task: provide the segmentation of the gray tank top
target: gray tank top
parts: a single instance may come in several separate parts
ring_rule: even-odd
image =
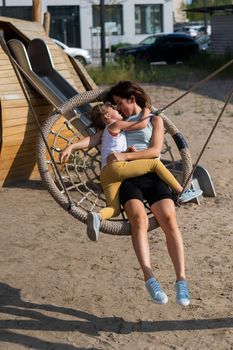
[[[151,138],[153,129],[153,124],[152,126],[150,119],[149,121],[146,128],[138,130],[130,131],[126,131],[125,129],[125,133],[127,141],[127,145],[128,147],[133,146],[135,146],[137,150],[142,150],[146,149],[150,147]],[[127,121],[136,121],[140,120],[141,116],[140,112],[139,114],[127,117]]]

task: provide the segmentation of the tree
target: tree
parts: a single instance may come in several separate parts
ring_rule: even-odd
[[[223,5],[227,5],[231,4],[231,0],[192,0],[192,2],[191,3],[186,5],[186,9],[192,9],[204,7],[219,6]],[[205,14],[203,13],[187,12],[187,18],[191,21],[205,21]]]

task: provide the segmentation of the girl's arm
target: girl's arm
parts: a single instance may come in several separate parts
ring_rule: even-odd
[[[108,130],[114,134],[118,134],[120,132],[124,130],[131,131],[142,129],[146,127],[150,118],[149,117],[151,111],[149,108],[145,107],[142,110],[142,114],[140,120],[138,121],[117,121],[109,125]]]
[[[101,139],[103,131],[101,131],[103,130],[99,131],[95,134],[90,136],[88,136],[73,144],[68,145],[60,154],[60,160],[61,164],[64,164],[68,159],[70,155],[74,150],[78,150],[87,148],[91,148],[96,146],[101,143]]]
[[[110,163],[114,161],[128,161],[140,159],[145,159],[156,158],[160,156],[162,149],[164,141],[164,127],[162,118],[159,116],[155,116],[152,120],[153,129],[151,141],[151,147],[148,148],[140,151],[123,153],[115,153],[111,154],[108,158],[108,163]]]

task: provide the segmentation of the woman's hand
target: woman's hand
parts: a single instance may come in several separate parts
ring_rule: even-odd
[[[69,159],[70,155],[72,152],[72,146],[74,145],[70,145],[66,147],[59,155],[60,161],[62,166],[63,165],[64,165],[67,160]]]
[[[107,159],[107,164],[111,164],[113,162],[122,161],[126,161],[126,153],[119,153],[113,152],[115,153],[110,154]]]

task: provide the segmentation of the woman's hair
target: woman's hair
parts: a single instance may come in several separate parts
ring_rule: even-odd
[[[105,101],[109,101],[110,103],[114,104],[113,95],[117,96],[121,98],[130,99],[133,95],[135,98],[135,100],[138,105],[142,108],[147,107],[151,108],[151,100],[150,98],[142,88],[136,83],[129,81],[121,81],[109,89],[105,97]]]
[[[106,126],[106,124],[104,122],[104,117],[106,113],[106,107],[108,107],[107,102],[106,104],[102,103],[99,103],[93,107],[89,113],[89,117],[91,122],[89,125],[89,127],[91,127],[95,128],[96,131],[101,130],[103,130]]]

